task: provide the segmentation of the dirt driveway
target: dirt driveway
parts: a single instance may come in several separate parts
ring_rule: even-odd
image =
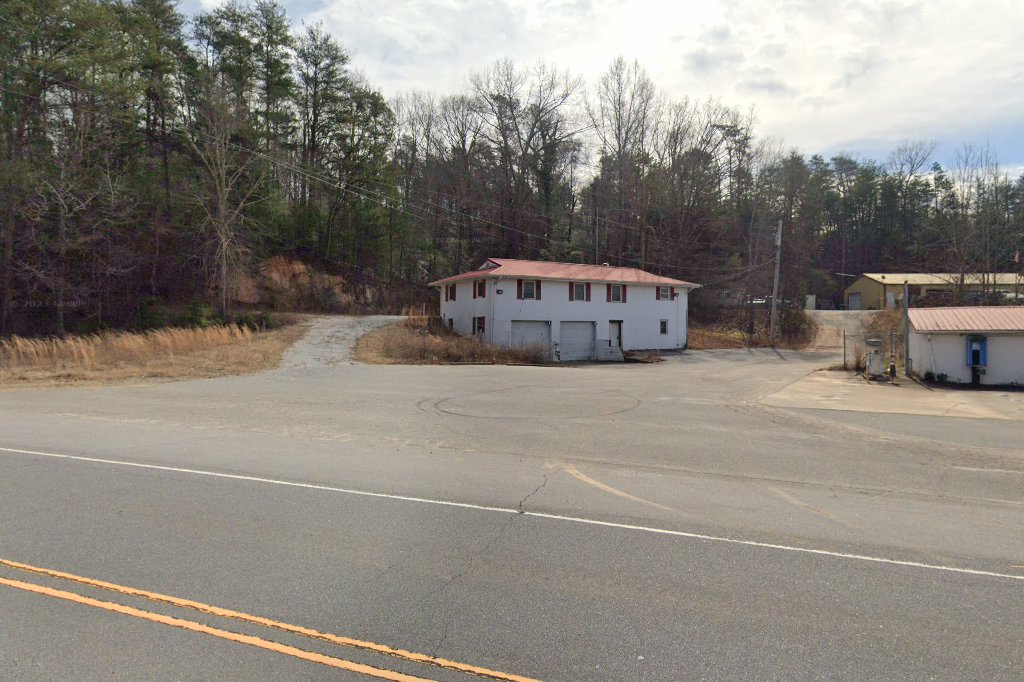
[[[354,363],[353,353],[356,342],[363,334],[390,323],[397,321],[401,317],[384,315],[366,316],[335,315],[316,318],[306,335],[285,352],[278,369],[290,370],[321,367]]]
[[[809,346],[807,350],[843,349],[844,332],[848,337],[863,337],[866,333],[866,323],[878,311],[836,311],[817,310],[806,312],[817,323],[818,327],[815,338]]]

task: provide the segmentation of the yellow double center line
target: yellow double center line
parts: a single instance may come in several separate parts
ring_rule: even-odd
[[[539,682],[534,679],[391,647],[367,641],[321,632],[308,628],[176,597],[4,559],[0,559],[0,565],[21,571],[54,578],[196,611],[214,616],[231,619],[308,637],[333,644],[359,649],[404,660],[504,682]],[[96,599],[75,593],[26,582],[0,577],[0,585],[60,599],[253,646],[297,658],[382,679],[398,682],[421,682],[426,679],[304,650],[257,637],[216,628],[200,623],[147,611],[116,603]]]

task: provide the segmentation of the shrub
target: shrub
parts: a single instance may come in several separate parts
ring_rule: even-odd
[[[154,296],[150,296],[143,299],[140,305],[138,317],[138,326],[142,329],[153,329],[167,326],[170,321],[170,317],[166,308],[160,299]]]
[[[244,327],[254,331],[263,331],[281,326],[281,323],[276,319],[267,311],[253,311],[249,312],[242,312],[231,315],[231,323],[240,327]]]
[[[189,305],[183,319],[184,326],[203,328],[208,327],[214,324],[214,319],[211,306],[198,300],[193,300]]]

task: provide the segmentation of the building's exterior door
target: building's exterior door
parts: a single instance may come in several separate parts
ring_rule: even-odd
[[[621,348],[622,345],[621,340],[621,329],[622,321],[609,321],[609,346],[614,347]]]
[[[564,361],[583,361],[593,359],[595,351],[595,323],[590,321],[564,321],[560,323],[559,342],[559,358]]]
[[[551,336],[551,326],[549,321],[530,321],[512,320],[511,325],[511,347],[520,347],[533,346],[541,348],[546,352],[550,352]]]
[[[861,310],[861,295],[858,291],[858,293],[852,293],[848,294],[847,309],[850,310]]]

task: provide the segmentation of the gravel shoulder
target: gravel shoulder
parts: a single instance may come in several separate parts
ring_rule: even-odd
[[[400,316],[375,315],[366,316],[337,315],[320,317],[313,321],[307,333],[287,350],[282,358],[279,368],[286,370],[325,367],[347,364],[355,364],[354,351],[357,340],[364,334],[380,327],[401,320]]]

